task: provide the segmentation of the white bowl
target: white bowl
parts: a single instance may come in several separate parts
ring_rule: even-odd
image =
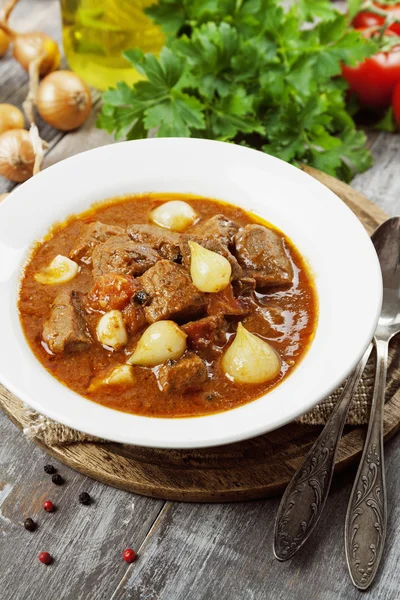
[[[203,447],[224,444],[249,438],[280,427],[310,409],[337,387],[353,369],[372,337],[381,307],[382,293],[381,271],[373,245],[360,222],[338,197],[310,176],[280,160],[259,152],[231,144],[195,139],[148,139],[115,144],[88,151],[52,166],[20,186],[0,206],[0,295],[1,335],[0,380],[15,395],[38,411],[59,422],[81,431],[113,441],[146,446],[170,448]],[[95,202],[115,196],[148,191],[192,193],[228,201],[262,216],[287,234],[307,260],[314,274],[319,298],[319,322],[314,340],[304,359],[290,376],[268,394],[239,408],[209,416],[186,418],[152,418],[127,414],[101,406],[68,389],[48,373],[31,351],[24,337],[17,310],[18,285],[22,266],[33,242],[40,239],[55,221],[63,221],[69,214],[81,212]]]

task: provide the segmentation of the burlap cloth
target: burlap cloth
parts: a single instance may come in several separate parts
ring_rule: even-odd
[[[78,442],[90,442],[103,441],[53,421],[26,407],[26,415],[30,424],[24,429],[24,433],[31,438],[38,438],[47,445],[66,445]],[[352,401],[347,420],[347,425],[355,425],[366,424],[368,420],[375,373],[375,357],[373,353],[367,365],[362,378]],[[318,404],[315,408],[301,416],[296,422],[300,424],[315,425],[321,425],[325,424],[343,389],[343,384],[331,395]],[[389,357],[388,382],[386,393],[386,401],[389,401],[400,393],[400,387],[397,368],[400,356],[400,343],[396,343],[391,346]]]

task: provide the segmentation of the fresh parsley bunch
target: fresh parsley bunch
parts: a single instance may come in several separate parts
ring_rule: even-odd
[[[346,17],[335,10],[327,0],[299,0],[286,11],[278,0],[161,0],[147,12],[164,30],[167,41],[158,58],[152,54],[144,54],[139,50],[128,50],[124,56],[145,78],[131,87],[122,82],[103,94],[103,106],[97,125],[115,135],[116,139],[134,139],[146,137],[155,127],[157,136],[199,137],[236,142],[254,147],[294,164],[305,163],[345,180],[350,180],[354,173],[363,171],[371,165],[371,156],[365,145],[365,134],[356,130],[353,119],[346,109],[346,84],[341,76],[341,63],[353,65],[374,53],[376,45],[348,27]]]

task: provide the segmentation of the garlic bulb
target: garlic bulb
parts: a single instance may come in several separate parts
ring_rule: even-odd
[[[232,270],[230,263],[226,258],[219,254],[205,248],[193,241],[188,242],[191,254],[191,261],[190,272],[193,283],[202,292],[216,293],[222,290],[229,284]]]
[[[181,201],[169,201],[159,206],[152,211],[150,215],[150,219],[154,224],[167,229],[179,232],[185,231],[196,220],[197,215],[190,205],[188,203]]]
[[[35,280],[39,283],[47,285],[55,285],[65,283],[72,280],[77,275],[79,268],[76,262],[62,255],[57,255],[49,265],[49,266],[34,275]]]
[[[118,310],[111,310],[102,316],[97,325],[96,331],[99,342],[104,346],[110,347],[117,350],[124,346],[128,341],[128,337],[123,320],[122,313]]]
[[[120,365],[112,369],[112,370],[109,374],[103,377],[97,377],[92,380],[88,389],[89,392],[96,391],[97,389],[106,385],[117,386],[122,386],[132,385],[135,383],[135,379],[133,371],[133,367],[129,365]]]
[[[225,353],[222,360],[222,367],[225,373],[231,377],[237,383],[254,384],[263,383],[274,378],[279,373],[281,366],[281,360],[278,354],[272,347],[272,346],[247,330],[240,322],[237,328],[237,333],[233,342]]]
[[[168,360],[177,360],[182,356],[186,348],[186,335],[178,326],[175,322],[167,320],[163,320],[154,323],[147,328],[141,337],[134,352],[128,360],[128,364],[132,364],[152,367],[160,364]]]

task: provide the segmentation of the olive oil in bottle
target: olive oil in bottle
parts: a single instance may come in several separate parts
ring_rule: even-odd
[[[154,0],[61,0],[63,29],[63,44],[66,57],[70,67],[90,85],[101,90],[115,85],[118,80],[131,84],[142,78],[123,57],[123,52],[130,48],[139,48],[145,52],[158,52],[165,41],[162,32],[143,11],[147,6],[154,4]]]

